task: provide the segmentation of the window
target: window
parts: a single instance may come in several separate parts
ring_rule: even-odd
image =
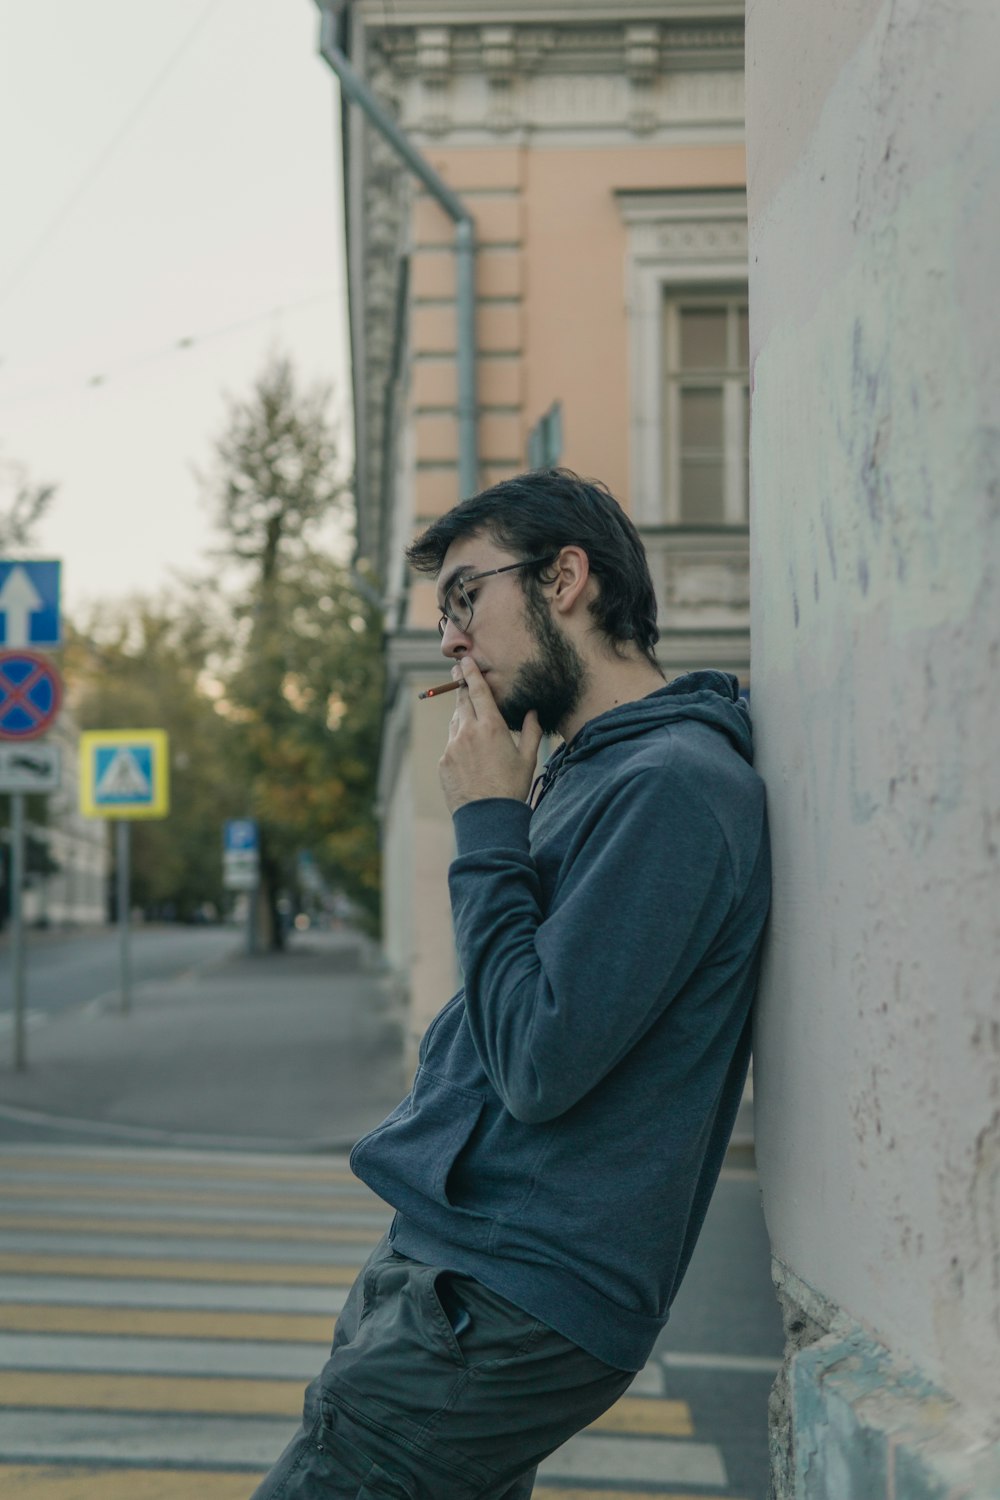
[[[641,528],[687,524],[704,528],[747,525],[748,474],[747,229],[745,192],[733,189],[671,190],[619,190],[616,198],[626,233],[626,292],[629,320],[630,494],[633,518]]]
[[[663,337],[663,485],[668,521],[701,526],[743,524],[748,516],[749,365],[747,300],[745,292],[712,290],[707,292],[671,293],[664,298]]]

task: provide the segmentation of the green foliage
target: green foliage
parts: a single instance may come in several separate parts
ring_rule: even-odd
[[[222,888],[222,821],[250,815],[260,822],[262,893],[258,931],[268,945],[280,946],[279,897],[294,896],[300,855],[306,852],[331,892],[341,892],[357,903],[375,929],[379,905],[379,854],[374,802],[383,688],[381,624],[374,581],[333,554],[346,552],[350,514],[323,389],[299,393],[289,363],[277,358],[266,367],[247,400],[232,403],[211,476],[204,481],[222,536],[215,577],[189,582],[183,597],[169,601],[138,600],[98,611],[71,633],[65,655],[65,672],[81,728],[164,728],[171,737],[171,814],[166,820],[137,820],[133,828],[133,898],[140,906],[188,915],[206,901],[224,909],[230,902]],[[324,526],[335,542],[324,549],[317,534]]]
[[[251,809],[261,824],[267,849],[288,885],[299,851],[308,850],[331,888],[340,889],[363,907],[374,925],[378,914],[379,872],[377,830],[374,812],[375,779],[382,700],[381,633],[379,616],[344,568],[320,554],[307,554],[271,584],[253,618],[247,648],[226,686],[227,707],[241,726],[252,782]]]
[[[21,465],[9,460],[0,459],[0,554],[7,554],[33,545],[35,528],[48,509],[56,492],[54,485],[33,483]]]
[[[139,598],[95,611],[85,622],[69,627],[64,654],[64,668],[77,721],[82,729],[165,729],[170,737],[171,813],[167,819],[135,820],[132,831],[132,896],[135,904],[152,913],[172,909],[179,918],[190,917],[207,901],[221,911],[228,902],[222,887],[222,821],[245,812],[247,788],[234,771],[240,760],[237,730],[219,714],[205,686],[206,664],[211,642],[209,631],[188,600],[160,603]]]
[[[223,555],[250,574],[233,612],[233,647],[220,674],[226,682],[225,711],[241,726],[243,762],[251,783],[250,811],[262,824],[262,871],[274,942],[281,942],[274,909],[279,892],[293,885],[297,854],[309,851],[329,884],[358,902],[374,927],[378,916],[379,862],[374,800],[383,686],[381,628],[373,583],[319,547],[314,535],[321,527],[338,528],[343,551],[349,524],[348,493],[337,468],[335,438],[326,412],[330,396],[322,387],[300,394],[288,361],[278,358],[267,365],[249,400],[231,405],[227,429],[216,446],[216,474],[208,484],[226,546]]]

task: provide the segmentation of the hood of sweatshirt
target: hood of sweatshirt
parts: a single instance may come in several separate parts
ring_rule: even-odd
[[[666,723],[687,720],[705,723],[725,734],[743,759],[752,765],[753,755],[751,722],[747,702],[740,697],[738,680],[730,674],[714,669],[706,669],[683,674],[647,696],[622,704],[588,721],[570,742],[560,745],[547,760],[532,800],[534,805],[566,768],[587,758],[608,745],[639,737]]]

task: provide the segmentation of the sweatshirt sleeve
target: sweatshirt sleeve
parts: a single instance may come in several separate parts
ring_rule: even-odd
[[[641,771],[617,788],[587,824],[567,857],[549,909],[543,910],[541,885],[528,843],[530,810],[517,802],[495,799],[466,804],[454,814],[458,849],[449,877],[457,946],[464,974],[466,1015],[482,1065],[509,1112],[526,1123],[552,1120],[573,1107],[620,1061],[678,993],[717,936],[733,901],[733,879],[724,835],[700,788],[665,767]]]

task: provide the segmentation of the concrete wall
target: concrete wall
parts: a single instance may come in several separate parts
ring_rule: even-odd
[[[777,879],[756,1050],[757,1143],[766,1215],[781,1276],[789,1272],[809,1335],[849,1325],[866,1357],[914,1372],[954,1398],[969,1448],[1000,1434],[1000,781],[998,517],[1000,510],[1000,121],[1000,11],[994,1],[755,0],[747,14],[747,116],[753,380],[752,507],[754,701],[760,765],[769,787]],[[792,1393],[804,1432],[813,1421]]]

